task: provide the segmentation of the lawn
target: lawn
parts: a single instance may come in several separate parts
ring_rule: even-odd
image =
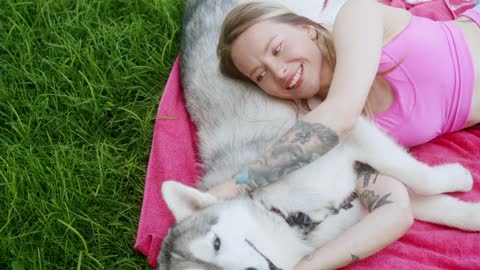
[[[179,48],[179,36],[184,0],[1,0],[0,21],[0,269],[148,269],[146,259],[133,249],[143,195],[143,188],[155,117],[162,91]]]

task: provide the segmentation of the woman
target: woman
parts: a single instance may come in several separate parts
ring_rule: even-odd
[[[465,15],[453,22],[437,22],[412,16],[407,11],[382,5],[373,0],[356,0],[347,2],[339,12],[331,32],[308,19],[295,15],[285,8],[270,2],[257,2],[242,4],[231,11],[225,20],[217,49],[222,73],[229,77],[253,82],[270,96],[300,102],[306,110],[304,118],[259,158],[222,185],[210,191],[221,197],[233,196],[247,189],[255,188],[280,178],[285,174],[306,165],[305,157],[309,157],[309,162],[329,151],[349,134],[361,114],[366,115],[400,144],[409,147],[423,143],[445,133],[456,131],[480,122],[480,8],[468,11]],[[371,211],[363,220],[298,264],[297,269],[328,269],[337,268],[373,254],[405,233],[413,222],[407,193],[404,186],[390,177],[379,175],[374,171],[360,168],[357,189],[361,202]],[[297,149],[295,156],[280,151],[290,145]],[[389,203],[376,207],[378,199],[389,194]],[[306,135],[306,140],[294,139]],[[376,177],[377,181],[367,181],[371,177]],[[298,156],[298,148],[304,154]],[[369,194],[368,199],[361,194]]]

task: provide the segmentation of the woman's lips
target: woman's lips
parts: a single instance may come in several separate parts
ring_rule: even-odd
[[[295,74],[291,75],[291,76],[287,83],[287,89],[291,90],[296,89],[298,89],[301,85],[303,81],[304,69],[303,65],[300,65],[298,69],[296,70]],[[295,79],[298,73],[299,73],[298,78],[296,81],[296,82],[291,88],[290,86]]]

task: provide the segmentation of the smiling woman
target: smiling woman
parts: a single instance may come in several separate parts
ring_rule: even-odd
[[[332,68],[335,64],[333,45],[330,33],[322,26],[304,17],[292,15],[288,9],[273,12],[267,16],[276,16],[271,20],[266,20],[264,16],[257,17],[254,11],[247,16],[243,17],[244,22],[234,21],[225,21],[220,40],[235,40],[230,43],[220,43],[217,50],[221,60],[221,70],[225,75],[236,78],[249,80],[259,85],[264,91],[273,96],[289,99],[303,99],[312,97],[316,95],[325,98],[332,74]],[[243,26],[239,29],[235,29],[239,24]],[[241,35],[239,34],[245,28]]]
[[[253,189],[277,180],[327,153],[348,137],[362,113],[369,117],[399,144],[409,147],[427,142],[441,135],[459,130],[480,122],[480,70],[473,67],[480,65],[480,13],[473,10],[466,12],[457,21],[437,22],[413,16],[404,10],[388,7],[373,0],[347,1],[338,14],[331,33],[316,23],[270,1],[255,1],[239,5],[228,14],[223,24],[217,49],[222,73],[228,77],[246,80],[255,84],[267,94],[281,99],[321,101],[320,105],[309,112],[277,142],[250,164],[236,174],[224,184],[211,190],[212,194],[230,196],[243,188]],[[406,228],[399,225],[383,232],[377,240],[377,246],[371,241],[358,251],[362,258],[399,237],[399,233]],[[306,145],[295,140],[304,128],[315,125],[325,137],[316,144]],[[372,232],[367,226],[352,227],[351,239],[343,238],[344,243],[359,242]],[[338,262],[332,263],[330,267],[339,267],[346,264],[340,241],[333,245],[338,251]],[[288,143],[302,149],[303,154],[284,152]],[[382,191],[399,191],[399,186],[393,184]],[[374,220],[373,215],[364,219],[363,225],[370,223]],[[377,209],[374,214],[381,219],[382,209]],[[283,166],[289,167],[279,174],[279,167]],[[308,265],[303,265],[298,269],[308,269]],[[279,156],[289,157],[280,160]],[[383,220],[384,225],[389,221]]]
[[[331,74],[331,69],[323,69],[322,66],[327,67],[317,44],[318,32],[314,26],[305,24],[296,26],[288,24],[281,24],[268,20],[256,24],[245,31],[232,45],[232,59],[239,71],[243,74],[248,74],[248,77],[270,95],[282,98],[295,99],[311,98],[319,93],[318,89],[324,89],[322,94],[326,94],[326,88],[328,84],[327,74]],[[274,35],[270,33],[279,33]],[[254,40],[259,42],[250,42]]]

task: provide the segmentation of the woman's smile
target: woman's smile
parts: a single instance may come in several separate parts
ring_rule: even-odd
[[[299,67],[294,74],[291,75],[288,81],[287,88],[287,89],[291,90],[292,89],[298,89],[300,86],[303,80],[303,65],[300,65]]]
[[[318,45],[316,29],[310,25],[291,25],[270,21],[262,21],[250,27],[239,36],[232,45],[232,59],[239,71],[254,82],[267,93],[280,98],[291,99],[303,99],[312,97],[318,94],[321,89],[322,63],[323,58]]]

